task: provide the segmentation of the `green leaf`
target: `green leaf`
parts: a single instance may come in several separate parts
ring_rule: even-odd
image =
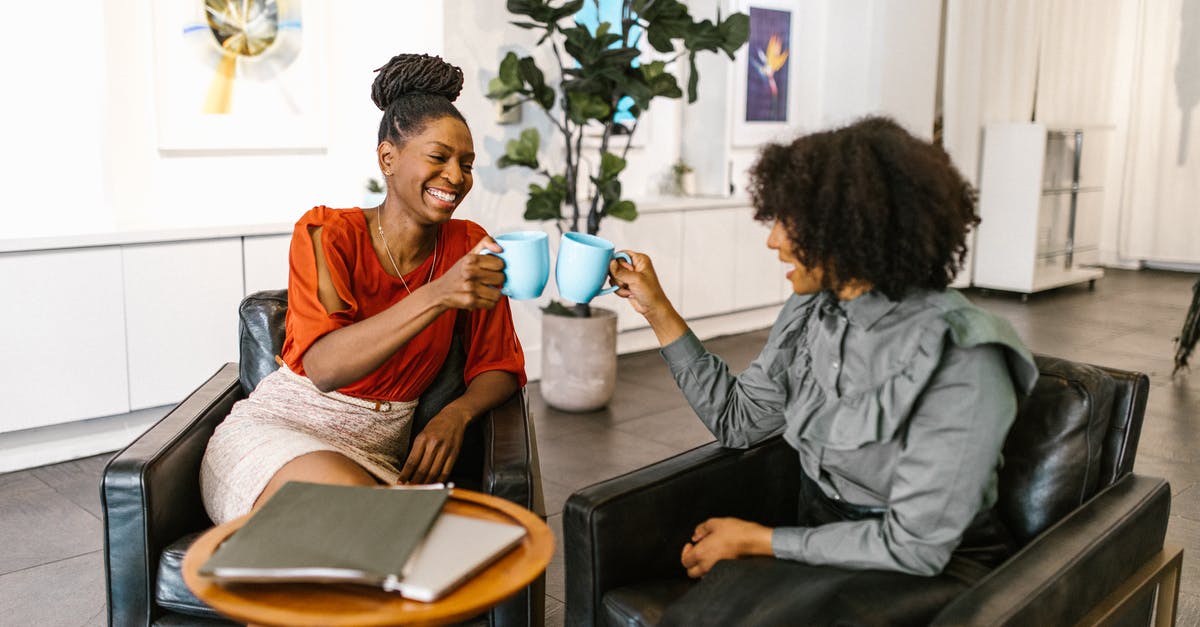
[[[635,203],[628,200],[622,200],[606,208],[606,215],[615,218],[628,221],[632,221],[636,219],[638,215]]]
[[[600,180],[606,180],[613,179],[617,177],[627,164],[626,160],[616,155],[609,152],[605,152],[601,154]]]
[[[561,209],[565,196],[565,187],[562,183],[562,177],[552,177],[546,188],[530,183],[524,218],[531,221],[554,220],[561,219]]]
[[[519,138],[507,142],[505,155],[497,161],[497,166],[503,168],[516,165],[537,169],[539,165],[537,155],[540,143],[540,135],[536,128],[529,128],[522,131]]]
[[[519,60],[516,54],[510,51],[505,55],[500,64],[498,77],[505,85],[514,90],[522,87],[519,72]]]
[[[674,45],[670,36],[662,29],[657,29],[652,27],[646,30],[647,36],[647,40],[656,51],[664,53],[669,53],[674,51]]]
[[[555,99],[555,92],[553,88],[544,85],[534,92],[534,98],[542,108],[548,111],[553,107]]]
[[[583,124],[590,119],[603,120],[611,114],[611,107],[602,97],[588,93],[575,93],[570,95],[569,114],[570,119],[577,124]]]
[[[518,74],[521,80],[528,84],[534,92],[545,86],[545,82],[544,75],[532,57],[527,56],[520,59],[518,63]]]
[[[750,30],[749,17],[742,13],[733,13],[717,27],[723,39],[720,47],[732,61],[736,51],[748,41]]]

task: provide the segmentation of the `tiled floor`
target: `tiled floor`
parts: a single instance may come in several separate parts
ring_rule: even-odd
[[[1152,385],[1136,466],[1139,473],[1164,477],[1171,481],[1173,500],[1168,542],[1186,547],[1178,625],[1200,625],[1200,352],[1195,356],[1196,371],[1173,379],[1170,375],[1174,345],[1197,275],[1156,271],[1112,271],[1090,291],[1082,285],[1032,296],[1026,304],[1008,294],[968,292],[970,299],[1008,317],[1036,352],[1149,373]],[[105,455],[0,476],[0,625],[103,625],[105,621],[98,482]],[[573,490],[676,454],[713,439],[690,412],[655,352],[621,356],[618,393],[610,408],[590,414],[564,414],[545,407],[536,384],[530,386],[550,525],[561,538],[561,506]],[[765,339],[765,330],[710,341],[706,345],[740,370],[753,358]],[[547,576],[547,625],[562,625],[564,592],[561,541]]]

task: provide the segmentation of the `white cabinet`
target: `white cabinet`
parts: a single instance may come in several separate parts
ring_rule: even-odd
[[[687,252],[683,273],[682,294],[678,302],[680,314],[687,318],[702,317],[730,311],[735,308],[735,285],[738,279],[736,235],[739,221],[746,219],[742,207],[698,211],[689,211],[684,215],[683,228],[683,241]]]
[[[979,287],[1028,293],[1103,277],[1103,270],[1084,266],[1098,261],[1099,224],[1104,194],[1103,175],[1107,167],[1108,129],[1103,127],[1050,129],[1039,123],[996,123],[987,126],[983,151],[979,206],[980,221],[975,247],[973,284]]]
[[[0,432],[13,431],[120,413],[130,411],[126,370],[125,329],[122,300],[121,252],[114,248],[85,248],[81,249],[0,254],[0,291],[6,305],[0,309],[0,382],[5,407],[0,412]]]
[[[133,409],[177,403],[226,362],[238,361],[238,328],[237,307],[243,295],[242,246],[240,237],[202,241],[123,246],[125,290],[124,307],[128,330],[129,402]]]
[[[264,290],[286,289],[288,284],[290,235],[272,235],[266,236],[245,237],[242,241],[243,248],[245,295]]]

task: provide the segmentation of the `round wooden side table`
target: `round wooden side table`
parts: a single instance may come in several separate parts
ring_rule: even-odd
[[[455,487],[444,507],[444,512],[521,525],[528,531],[519,545],[440,600],[429,603],[413,601],[393,593],[359,585],[300,583],[260,584],[219,584],[197,572],[219,545],[249,518],[249,514],[215,527],[198,538],[185,555],[182,567],[185,584],[202,600],[218,611],[234,619],[257,625],[294,626],[317,626],[441,625],[463,620],[479,614],[520,590],[544,571],[554,551],[553,535],[546,523],[527,509],[497,497]]]

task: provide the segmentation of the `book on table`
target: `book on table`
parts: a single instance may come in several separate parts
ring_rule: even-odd
[[[355,583],[378,587],[418,601],[435,601],[517,545],[525,535],[524,527],[441,512],[450,488],[406,487],[383,488],[288,482],[213,552],[199,572],[219,582],[322,582]]]

